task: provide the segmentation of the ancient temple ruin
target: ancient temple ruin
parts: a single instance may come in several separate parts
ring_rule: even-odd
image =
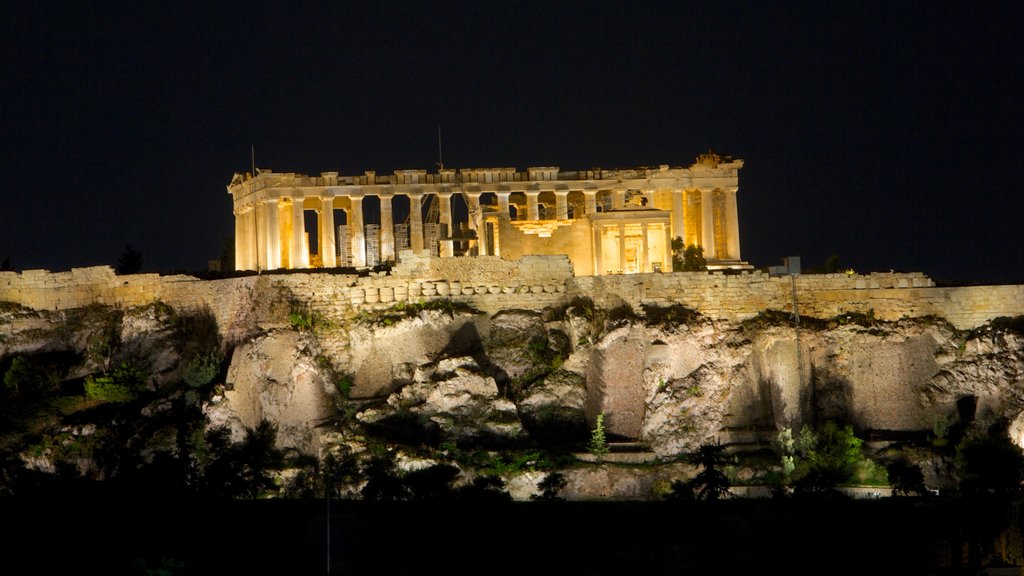
[[[255,174],[236,174],[227,188],[233,197],[235,220],[235,264],[237,270],[262,270],[349,266],[363,268],[400,259],[404,250],[441,257],[467,257],[491,255],[513,260],[532,254],[566,254],[577,276],[663,272],[672,272],[672,240],[679,237],[685,245],[701,246],[709,269],[751,268],[741,260],[737,208],[738,172],[744,161],[708,152],[687,168],[664,165],[653,168],[563,171],[557,167],[442,169],[432,174],[424,170],[398,170],[387,176],[370,171],[350,177],[327,171],[318,176],[257,170]]]

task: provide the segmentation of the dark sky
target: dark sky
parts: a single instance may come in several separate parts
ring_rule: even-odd
[[[995,7],[966,2],[649,3],[639,2],[331,2],[292,2],[241,9],[219,2],[4,2],[0,6],[0,120],[0,255],[20,269],[113,264],[127,242],[143,252],[145,271],[202,270],[233,232],[230,197],[224,188],[235,172],[248,170],[252,145],[258,166],[285,172],[388,173],[395,169],[435,169],[438,124],[444,135],[444,162],[449,167],[554,165],[576,169],[688,164],[709,148],[744,159],[739,198],[742,255],[757,267],[773,265],[786,255],[801,255],[805,266],[821,265],[831,253],[859,271],[920,270],[942,281],[1024,282],[1022,131],[1024,127],[1024,23],[1011,3]]]

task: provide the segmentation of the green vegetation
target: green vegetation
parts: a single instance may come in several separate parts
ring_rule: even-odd
[[[538,485],[539,493],[531,495],[531,500],[538,501],[559,501],[564,500],[560,495],[568,483],[563,474],[559,472],[549,472]]]
[[[610,450],[606,437],[604,423],[604,413],[602,412],[597,415],[596,420],[595,427],[592,432],[590,441],[588,445],[588,451],[593,455],[600,458],[608,454]]]
[[[355,318],[355,322],[365,325],[383,327],[391,326],[409,318],[417,317],[422,311],[440,311],[451,317],[460,313],[467,313],[476,314],[480,312],[468,304],[446,299],[439,299],[435,300],[421,300],[417,302],[399,302],[383,310],[363,310]]]
[[[700,471],[692,479],[685,481],[676,480],[672,483],[670,492],[666,495],[666,499],[679,500],[704,500],[713,501],[728,497],[730,493],[731,482],[726,472],[727,467],[735,463],[737,459],[726,454],[726,448],[717,442],[713,444],[702,444],[696,452],[687,456],[687,461],[699,467]]]
[[[316,332],[327,329],[331,329],[332,325],[329,320],[320,313],[312,310],[304,305],[293,303],[290,308],[288,316],[289,325],[294,329],[301,332]]]
[[[960,479],[959,487],[962,493],[970,495],[995,495],[1004,496],[1024,494],[1024,451],[1010,440],[1008,432],[1008,421],[1000,420],[993,424],[985,431],[976,431],[967,435],[957,447],[955,461]]]
[[[912,464],[904,458],[900,458],[888,464],[886,468],[888,477],[891,483],[894,495],[899,495],[908,496],[912,494],[922,495],[927,493],[924,481],[923,472],[920,466]]]
[[[45,359],[19,355],[13,358],[9,367],[3,377],[3,383],[7,390],[15,394],[44,395],[57,389],[67,370],[64,362],[52,362]]]
[[[775,445],[783,471],[785,483],[793,485],[798,493],[820,493],[833,491],[837,486],[853,482],[875,485],[888,485],[888,478],[885,469],[866,458],[862,451],[863,441],[856,436],[851,426],[840,427],[836,422],[829,420],[817,432],[805,425],[794,439],[791,429],[783,429],[776,437]]]
[[[614,326],[620,325],[636,319],[636,315],[631,306],[627,303],[624,303],[608,311],[607,316],[608,323]]]
[[[84,386],[86,397],[106,402],[125,403],[136,399],[145,386],[146,376],[145,372],[123,361],[110,372],[99,376],[90,375],[86,378]]]
[[[648,304],[642,304],[643,314],[647,324],[654,326],[658,326],[671,327],[681,325],[689,325],[698,323],[700,319],[700,315],[697,311],[680,304],[675,304],[667,306],[659,306]]]
[[[685,246],[682,237],[677,237],[672,240],[672,255],[673,271],[692,272],[707,270],[706,263],[702,247],[694,245]]]
[[[206,353],[195,356],[188,364],[184,372],[183,377],[184,382],[194,389],[197,389],[207,385],[215,379],[220,370],[221,358],[219,353],[215,351],[211,351]]]
[[[124,251],[118,258],[115,269],[116,273],[120,275],[134,274],[140,271],[143,263],[142,254],[130,245],[126,245]]]

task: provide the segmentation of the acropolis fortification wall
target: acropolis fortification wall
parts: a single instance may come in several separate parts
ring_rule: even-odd
[[[219,280],[204,280],[186,275],[142,274],[119,276],[109,267],[77,268],[67,272],[36,270],[0,273],[0,300],[39,310],[65,310],[97,304],[123,307],[143,305],[159,300],[177,309],[208,309],[214,316],[227,339],[246,319],[272,323],[287,305],[298,303],[340,322],[363,310],[384,308],[399,302],[444,299],[464,302],[490,314],[503,309],[536,309],[567,302],[575,296],[587,296],[600,306],[611,307],[627,303],[637,310],[644,304],[661,305],[682,304],[712,318],[738,320],[750,318],[767,309],[791,311],[793,301],[792,278],[755,271],[739,273],[667,273],[574,277],[568,258],[556,256],[526,256],[515,262],[493,257],[461,258],[406,258],[389,273],[341,274],[319,272],[255,275]],[[869,313],[882,320],[929,316],[944,317],[959,329],[973,328],[995,317],[1024,315],[1024,285],[938,287],[922,273],[876,273],[864,275],[808,274],[794,278],[800,314],[825,318],[848,312]]]

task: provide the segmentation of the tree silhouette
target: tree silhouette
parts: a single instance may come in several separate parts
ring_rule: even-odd
[[[702,247],[695,245],[686,246],[681,237],[677,237],[671,242],[672,252],[673,271],[703,271],[707,270],[706,263]]]
[[[141,253],[130,245],[126,244],[125,250],[118,259],[116,267],[117,274],[124,275],[137,273],[141,270],[143,261]]]
[[[960,490],[966,494],[989,494],[1006,495],[1024,493],[1024,452],[1010,440],[1008,433],[1008,422],[1004,419],[997,421],[990,426],[986,434],[978,433],[968,435],[957,448],[956,459],[960,475]]]
[[[701,468],[700,472],[686,484],[697,500],[717,500],[728,496],[731,484],[723,469],[732,461],[725,453],[726,447],[717,442],[713,444],[702,444],[695,453],[689,456],[688,460]]]

